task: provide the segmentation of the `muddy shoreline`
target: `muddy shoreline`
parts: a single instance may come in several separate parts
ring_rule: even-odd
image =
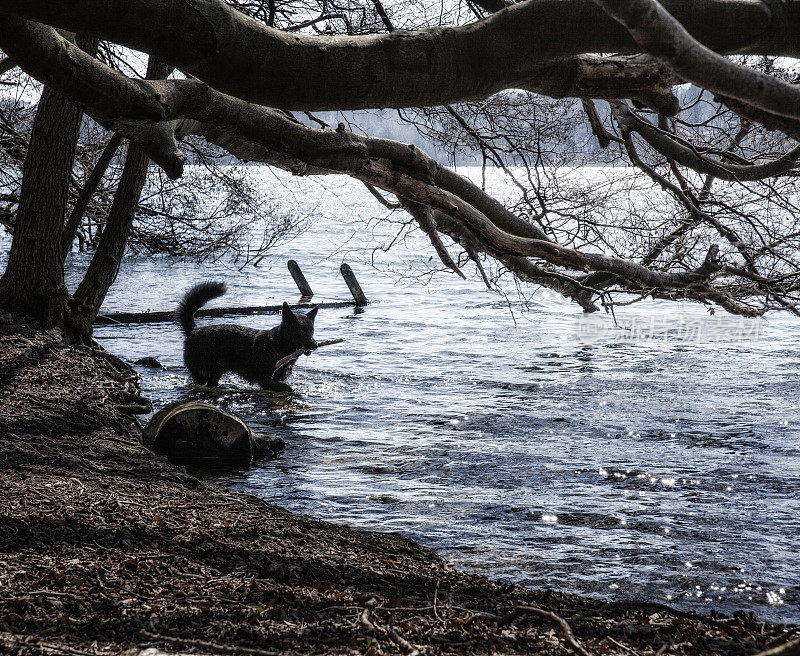
[[[435,553],[398,534],[367,532],[296,515],[252,496],[234,492],[189,476],[140,446],[138,424],[123,412],[139,391],[136,373],[112,356],[83,347],[62,347],[56,334],[5,329],[0,342],[0,652],[19,654],[110,654],[133,648],[211,654],[410,654],[571,653],[616,654],[754,654],[797,638],[797,627],[761,622],[751,615],[701,616],[641,602],[608,603],[554,592],[504,585],[453,569]]]

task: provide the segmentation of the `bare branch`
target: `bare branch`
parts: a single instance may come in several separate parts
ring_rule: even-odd
[[[683,145],[671,136],[635,114],[623,103],[614,103],[614,109],[618,123],[627,130],[636,132],[643,137],[648,144],[664,156],[701,173],[708,174],[720,179],[731,181],[752,181],[781,175],[793,169],[800,158],[800,145],[793,148],[780,157],[759,164],[743,165],[724,162],[700,154],[695,150]]]
[[[467,278],[452,259],[442,242],[437,232],[437,227],[430,208],[407,198],[399,198],[403,206],[415,220],[422,230],[428,237],[437,254],[444,265],[465,280]]]
[[[0,13],[0,47],[16,60],[26,62],[23,70],[43,83],[59,89],[76,105],[105,127],[119,132],[138,144],[153,161],[163,168],[172,179],[181,176],[185,159],[177,147],[171,125],[161,122],[167,115],[157,90],[146,93],[143,81],[129,79],[109,67],[97,68],[90,63],[92,59],[78,47],[49,27]],[[76,70],[82,63],[89,65],[82,75],[64,77],[65,70]],[[117,83],[104,87],[103,82],[113,77]],[[102,88],[107,89],[99,98],[92,98]],[[47,62],[59,62],[59,66],[51,67]],[[125,122],[115,119],[120,116],[126,116]]]
[[[387,200],[374,186],[370,184],[365,182],[364,185],[368,190],[376,199],[381,204],[388,209],[398,209],[402,208],[402,204],[398,203],[393,203]]]
[[[753,106],[719,94],[718,100],[726,105],[734,112],[746,120],[758,123],[768,130],[776,130],[782,132],[796,141],[800,141],[800,120],[779,116],[769,112],[764,111]]]
[[[442,212],[435,211],[436,220],[438,229],[463,247],[468,253],[485,252],[497,259],[521,280],[551,289],[578,303],[587,312],[596,312],[599,308],[592,302],[591,298],[594,293],[599,295],[603,293],[587,287],[568,275],[547,269],[522,256],[505,255],[494,252],[463,224]]]
[[[612,140],[619,142],[623,141],[608,132],[603,125],[592,100],[582,98],[581,102],[590,124],[593,133],[597,139],[600,146],[603,149],[607,148],[610,144]]]
[[[593,0],[605,11],[627,29],[644,51],[664,61],[681,77],[715,93],[721,94],[752,105],[767,112],[791,118],[800,118],[800,88],[751,68],[740,66],[711,50],[693,37],[678,17],[673,17],[657,0]]]
[[[96,190],[112,159],[116,153],[122,140],[121,136],[115,134],[109,140],[81,190],[74,204],[71,212],[62,232],[62,257],[65,258],[71,247],[79,227],[82,218]]]

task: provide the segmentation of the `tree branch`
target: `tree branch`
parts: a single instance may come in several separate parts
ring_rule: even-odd
[[[91,326],[110,287],[116,278],[135,215],[135,211],[146,179],[149,160],[143,148],[135,143],[129,143],[125,163],[103,232],[93,258],[71,301],[71,312],[66,325],[75,333],[67,336],[82,341],[91,335]],[[171,66],[150,56],[146,75],[147,79],[158,79],[167,76],[171,70]]]
[[[112,159],[116,153],[122,140],[120,135],[114,134],[104,148],[79,194],[74,204],[71,212],[62,232],[62,258],[66,258],[70,250],[87,207],[106,171]]]
[[[713,51],[694,38],[684,25],[688,25],[681,16],[672,14],[655,0],[593,0],[605,11],[628,30],[643,50],[667,63],[682,78],[710,91],[730,97],[771,113],[791,118],[800,118],[800,88],[751,68],[740,66]],[[776,11],[778,5],[774,4],[766,11]]]
[[[796,141],[800,141],[800,120],[778,116],[772,113],[764,111],[746,103],[719,94],[715,99],[724,104],[735,113],[746,120],[758,123],[768,130],[775,130],[780,131]]]
[[[41,82],[59,90],[100,124],[127,137],[134,142],[173,179],[181,176],[185,159],[176,144],[172,127],[169,123],[162,122],[168,112],[157,89],[152,89],[145,81],[129,79],[120,73],[102,65],[68,40],[49,27],[0,13],[0,47],[18,62],[25,61],[24,71]]]
[[[461,223],[442,212],[434,211],[438,229],[464,248],[469,253],[485,252],[500,261],[506,268],[523,281],[551,289],[578,303],[585,312],[595,312],[599,309],[591,300],[592,296],[595,291],[583,285],[568,275],[549,270],[522,256],[504,255],[492,251],[470,230]],[[603,294],[600,290],[596,294]]]
[[[382,107],[434,106],[486,97],[507,88],[540,89],[542,84],[536,65],[589,52],[637,53],[640,48],[627,31],[589,0],[531,0],[513,5],[471,25],[375,35],[332,37],[281,32],[228,7],[222,0],[196,0],[189,2],[153,2],[149,0],[88,0],[66,3],[56,0],[4,0],[1,11],[58,27],[72,29],[152,54],[222,91],[251,102],[293,110],[337,110]],[[742,0],[667,0],[666,4],[699,41],[716,50],[728,53],[748,52],[795,56],[800,53],[792,36],[796,17],[776,3],[770,5]]]
[[[62,92],[96,110],[113,124],[130,125],[130,119],[116,101],[119,96],[130,97],[135,108],[148,107],[148,102],[158,104],[153,120],[189,119],[177,126],[182,132],[189,128],[238,155],[240,150],[251,158],[285,167],[298,173],[341,172],[401,197],[437,209],[472,232],[488,252],[500,258],[522,256],[537,258],[572,271],[603,271],[645,289],[682,290],[700,299],[716,299],[737,310],[752,312],[709,283],[710,277],[721,268],[712,246],[702,266],[690,271],[656,271],[625,259],[565,247],[548,240],[541,229],[521,219],[469,181],[432,160],[415,148],[389,140],[363,137],[343,130],[316,130],[288,118],[284,113],[266,109],[220,93],[196,80],[129,80],[84,53],[70,51],[69,57],[59,56],[57,45],[49,44],[43,51],[56,55],[52,58],[39,57],[35,63],[14,54],[25,71],[46,71],[49,80]],[[49,38],[64,48],[70,47],[50,29]],[[110,112],[118,109],[122,112],[113,118]]]
[[[449,269],[453,271],[463,279],[467,278],[452,259],[441,240],[437,231],[437,226],[431,210],[426,206],[406,198],[399,198],[400,201],[404,208],[414,219],[422,230],[428,237],[441,262]]]
[[[611,108],[615,118],[620,124],[621,130],[624,136],[624,145],[631,161],[663,189],[672,193],[682,204],[694,221],[682,224],[688,227],[699,224],[702,220],[715,228],[719,234],[738,250],[747,263],[749,267],[754,268],[754,261],[752,256],[748,251],[746,245],[735,231],[722,223],[714,217],[699,208],[693,198],[686,192],[658,173],[644,162],[639,156],[632,139],[630,128],[621,121],[619,114],[625,104],[616,102]]]
[[[622,129],[638,133],[648,144],[662,155],[698,172],[710,175],[723,180],[732,181],[753,181],[781,175],[793,169],[800,158],[800,145],[793,148],[780,157],[759,164],[743,165],[724,162],[700,154],[695,150],[683,145],[666,133],[632,112],[625,103],[619,102],[613,104],[616,119]]]

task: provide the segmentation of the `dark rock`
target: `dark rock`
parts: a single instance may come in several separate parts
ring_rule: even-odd
[[[276,457],[285,447],[285,441],[281,438],[273,438],[257,433],[253,433],[254,439],[254,455],[260,458],[271,459]]]
[[[139,365],[155,368],[165,369],[164,367],[156,358],[152,357],[144,357],[134,362],[134,364]]]

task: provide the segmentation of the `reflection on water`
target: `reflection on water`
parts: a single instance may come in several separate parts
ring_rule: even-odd
[[[626,339],[613,327],[589,343],[577,338],[578,309],[549,294],[541,294],[525,313],[473,282],[442,273],[431,287],[402,283],[364,266],[371,253],[344,253],[342,247],[355,228],[339,225],[355,212],[382,212],[364,190],[338,182],[346,202],[335,201],[310,181],[296,183],[294,200],[319,217],[311,233],[277,248],[266,267],[239,272],[226,263],[207,265],[134,259],[125,262],[107,307],[130,310],[173,307],[181,291],[197,280],[224,277],[231,288],[224,305],[292,300],[298,296],[284,263],[295,257],[321,299],[348,294],[336,270],[344,257],[353,265],[368,295],[379,300],[358,315],[347,309],[321,311],[317,320],[317,338],[346,337],[347,343],[322,349],[297,365],[292,381],[301,395],[288,400],[252,390],[230,378],[227,393],[209,399],[242,416],[259,430],[287,440],[283,456],[227,478],[226,482],[298,511],[363,527],[403,532],[436,549],[453,561],[497,577],[607,597],[638,597],[706,610],[754,609],[763,618],[800,621],[799,554],[796,543],[800,530],[800,329],[796,320],[779,315],[764,320],[757,337],[741,341],[691,341],[672,334],[651,342]],[[168,367],[162,372],[142,368],[145,390],[157,407],[190,393],[181,360],[181,334],[175,325],[149,325],[100,328],[96,335],[109,350],[130,360],[153,355]],[[397,271],[428,259],[429,249],[420,241],[383,255]],[[704,318],[702,308],[652,303],[635,309],[658,317]],[[277,321],[270,316],[235,319],[250,326],[269,327]],[[77,256],[72,263],[72,279],[86,264]]]

